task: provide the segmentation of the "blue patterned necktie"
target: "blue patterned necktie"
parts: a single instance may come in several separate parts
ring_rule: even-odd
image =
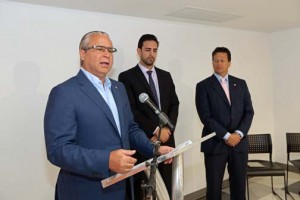
[[[158,99],[156,90],[154,82],[152,78],[152,72],[150,69],[149,71],[147,71],[148,76],[149,74],[149,85],[151,89],[154,99],[155,102],[158,107],[159,103],[158,105]]]

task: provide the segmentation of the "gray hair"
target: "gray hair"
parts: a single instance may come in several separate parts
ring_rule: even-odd
[[[87,48],[88,48],[89,43],[92,36],[95,35],[104,35],[109,37],[109,36],[106,32],[100,31],[93,31],[86,33],[82,38],[79,45],[79,50],[83,50]],[[80,66],[82,66],[83,62],[80,58]]]

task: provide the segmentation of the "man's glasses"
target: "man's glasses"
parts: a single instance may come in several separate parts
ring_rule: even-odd
[[[96,45],[94,46],[90,46],[86,48],[83,48],[83,50],[87,50],[92,49],[98,50],[100,53],[104,53],[106,49],[109,53],[113,53],[117,52],[117,49],[112,47],[107,47]]]

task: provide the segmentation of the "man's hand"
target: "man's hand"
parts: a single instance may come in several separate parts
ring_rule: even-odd
[[[117,149],[119,150],[115,150],[110,153],[109,164],[109,169],[117,173],[125,173],[130,171],[134,166],[137,160],[131,156],[134,155],[136,151],[135,150],[131,150]]]
[[[230,147],[235,147],[240,141],[241,140],[240,136],[236,133],[231,133],[233,134],[230,134],[229,138],[225,141],[227,145],[232,146]]]
[[[168,153],[174,149],[173,147],[165,146],[160,146],[159,150],[158,150],[161,155],[167,154]],[[169,159],[163,162],[166,164],[168,164],[172,163],[172,158]]]
[[[160,140],[163,144],[164,143],[168,141],[171,134],[171,130],[170,132],[169,128],[165,127],[161,129]],[[158,128],[155,133],[155,134],[158,138],[159,131],[159,128]]]
[[[154,143],[157,141],[157,136],[154,134],[151,139],[151,142]]]

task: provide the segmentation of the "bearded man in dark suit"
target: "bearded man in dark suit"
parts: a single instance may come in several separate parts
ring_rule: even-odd
[[[165,113],[173,124],[176,125],[178,115],[179,103],[174,84],[170,73],[154,66],[158,50],[159,43],[155,35],[149,34],[145,34],[139,39],[137,51],[140,59],[139,63],[134,67],[119,74],[119,81],[123,82],[125,86],[129,99],[134,118],[141,128],[152,141],[156,141],[160,129],[161,132],[160,139],[163,145],[175,147],[174,132],[167,127],[159,128],[159,121],[156,115],[147,105],[140,102],[138,97],[142,93],[147,93],[151,99],[161,111]],[[159,164],[159,171],[164,181],[170,197],[172,192],[172,165],[164,165]],[[141,180],[146,179],[145,174],[141,173],[134,176],[135,187],[141,188]],[[136,156],[139,162],[145,161],[145,157],[137,153]],[[136,198],[141,199],[141,193],[136,189]]]

